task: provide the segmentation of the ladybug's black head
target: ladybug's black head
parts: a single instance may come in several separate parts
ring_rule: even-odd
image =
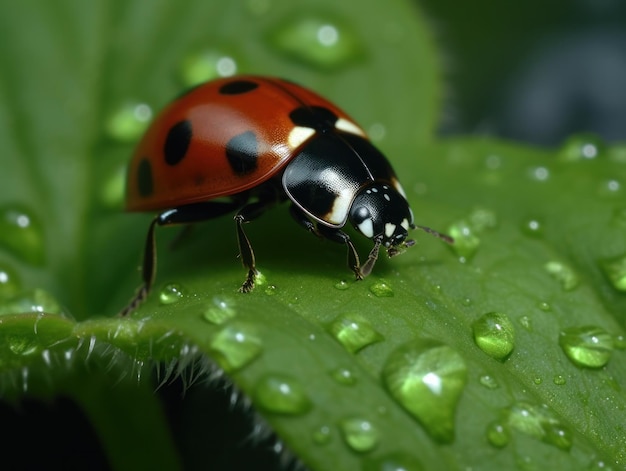
[[[387,250],[389,256],[397,255],[405,247],[413,245],[413,240],[406,240],[409,229],[415,228],[412,212],[406,199],[395,189],[389,185],[382,183],[373,183],[360,190],[353,202],[350,210],[349,219],[352,225],[361,233],[372,240],[379,241]]]

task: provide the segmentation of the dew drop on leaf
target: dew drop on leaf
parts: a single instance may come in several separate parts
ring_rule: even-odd
[[[523,233],[529,236],[534,237],[539,237],[543,236],[544,228],[544,224],[540,219],[536,218],[530,218],[523,221],[521,228]]]
[[[221,367],[227,372],[232,372],[242,368],[251,362],[262,353],[262,342],[253,326],[243,323],[234,322],[227,325],[214,336],[210,343],[210,348],[211,352]]]
[[[209,49],[190,52],[184,57],[179,68],[179,76],[184,86],[191,87],[206,81],[222,77],[228,77],[236,74],[239,68],[238,62],[236,58],[236,54],[229,52],[216,49]]]
[[[184,291],[181,285],[177,283],[169,283],[164,285],[161,289],[159,293],[159,300],[162,305],[170,305],[175,303],[181,300],[184,296]]]
[[[528,331],[532,333],[533,329],[532,321],[529,316],[524,316],[519,317],[518,321],[523,328]]]
[[[509,318],[505,314],[497,312],[491,312],[483,315],[475,321],[472,325],[474,341],[479,348],[488,355],[500,361],[504,360],[510,355],[514,348],[515,344],[515,329]]]
[[[626,292],[626,254],[621,254],[621,255],[607,259],[602,260],[600,263],[601,268],[614,288],[619,291]]]
[[[360,315],[347,313],[339,316],[328,325],[327,329],[349,352],[354,353],[374,343],[382,341],[383,337],[372,325],[369,321]]]
[[[486,375],[481,375],[479,378],[479,383],[486,388],[491,390],[496,389],[500,386],[493,376],[485,374]]]
[[[350,369],[341,367],[331,371],[331,377],[337,382],[343,385],[352,385],[356,384],[356,377]]]
[[[480,239],[466,220],[460,220],[453,224],[448,229],[448,233],[454,240],[454,244],[449,245],[454,253],[459,257],[460,261],[465,262],[472,258],[476,253],[480,245]]]
[[[569,450],[572,445],[572,434],[546,406],[538,406],[524,402],[519,402],[514,404],[505,410],[508,426],[517,431],[563,450]]]
[[[332,438],[331,427],[325,424],[320,426],[313,431],[312,438],[314,443],[318,445],[324,445],[330,442]]]
[[[21,287],[21,282],[16,272],[10,267],[4,264],[0,264],[0,300],[9,298],[15,296],[19,291]]]
[[[265,287],[264,292],[266,295],[271,296],[275,295],[277,292],[277,287],[274,285],[269,285]]]
[[[113,111],[105,123],[105,131],[107,136],[116,141],[123,143],[132,143],[138,140],[146,130],[152,119],[153,115],[152,109],[148,104],[139,102],[132,102],[121,105],[117,110]]]
[[[591,368],[598,368],[607,364],[610,359],[614,348],[613,341],[613,337],[603,329],[597,326],[585,325],[587,326],[573,327],[565,329],[560,333],[559,344],[566,355],[576,366]]]
[[[379,443],[379,432],[373,423],[368,420],[360,418],[348,418],[342,420],[339,425],[343,437],[348,446],[353,450],[357,452],[366,452],[372,450]]]
[[[553,376],[553,383],[556,385],[565,385],[566,383],[566,378],[562,375],[558,374]]]
[[[0,315],[6,314],[27,313],[36,313],[57,314],[69,319],[73,319],[71,315],[63,310],[57,299],[50,293],[41,289],[28,290],[30,291],[21,292],[17,295],[7,299],[0,304]]]
[[[253,395],[256,405],[269,412],[288,415],[298,415],[303,414],[310,410],[312,404],[301,383],[297,380],[286,375],[280,374],[267,374],[260,379],[255,385]]]
[[[45,259],[44,238],[43,229],[40,223],[31,212],[20,206],[5,206],[0,209],[0,245],[6,248],[10,251],[19,259],[27,263],[38,266],[42,265]]]
[[[394,452],[375,458],[368,458],[364,460],[362,470],[365,471],[422,471],[424,468],[418,459],[413,455],[400,452],[392,453]]]
[[[568,291],[574,290],[579,284],[579,278],[573,268],[564,263],[557,261],[550,261],[545,264],[544,268],[546,272],[561,284],[563,290]]]
[[[8,335],[5,340],[7,344],[8,348],[12,353],[16,355],[27,356],[31,355],[39,351],[39,346],[38,342],[31,337],[22,336],[14,335]]]
[[[565,140],[560,150],[559,155],[561,160],[573,162],[578,161],[591,160],[600,157],[605,153],[606,147],[604,142],[598,136],[587,133],[574,135]]]
[[[546,302],[540,302],[538,306],[540,310],[545,311],[543,312],[548,312],[552,310],[552,308],[550,304]]]
[[[443,443],[451,443],[454,438],[454,422],[456,406],[467,382],[467,366],[461,355],[448,346],[436,341],[423,339],[410,342],[400,347],[390,354],[383,367],[382,378],[387,389],[395,400],[400,404],[421,423],[429,434],[436,440]]]
[[[219,297],[215,297],[210,305],[206,309],[203,314],[203,318],[209,322],[216,325],[220,325],[235,317],[237,312],[234,308],[234,301]]]
[[[391,286],[385,281],[381,280],[369,286],[369,291],[377,297],[394,297],[394,292]]]
[[[347,290],[350,286],[348,282],[344,280],[338,281],[340,282],[335,283],[334,287],[339,290]]]
[[[497,421],[489,423],[486,430],[486,436],[489,443],[493,446],[497,448],[502,448],[509,444],[511,438],[509,429],[502,423]]]

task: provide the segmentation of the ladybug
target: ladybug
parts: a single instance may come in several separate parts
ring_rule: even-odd
[[[243,225],[255,219],[271,206],[286,201],[290,202],[290,215],[302,226],[313,234],[347,246],[349,266],[359,280],[369,275],[377,259],[380,247],[384,246],[389,256],[394,256],[415,243],[407,238],[409,229],[420,228],[448,242],[452,239],[431,229],[416,225],[404,192],[389,162],[369,140],[361,127],[341,109],[312,91],[284,79],[256,76],[238,76],[211,81],[191,89],[166,107],[151,125],[138,145],[128,168],[126,206],[128,211],[160,211],[148,228],[142,271],[143,284],[121,315],[127,315],[146,297],[152,286],[156,271],[155,227],[194,223],[233,213],[241,260],[249,272],[239,291],[246,293],[253,290],[257,271],[254,252]],[[342,229],[348,222],[359,232],[375,244],[363,265],[350,238]]]

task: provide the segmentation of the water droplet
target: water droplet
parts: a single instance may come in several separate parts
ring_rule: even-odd
[[[488,389],[492,390],[496,389],[500,386],[499,385],[496,380],[492,376],[485,374],[486,375],[481,375],[479,378],[479,382],[480,384]]]
[[[313,442],[318,445],[324,445],[330,442],[332,438],[331,429],[328,425],[323,425],[314,430],[312,436]]]
[[[602,155],[605,151],[605,144],[598,136],[586,133],[569,137],[564,143],[559,153],[561,160],[568,161],[578,161],[594,159]]]
[[[469,221],[469,226],[477,233],[481,233],[488,229],[492,229],[497,227],[497,217],[495,212],[489,209],[485,208],[478,207],[473,209],[470,213],[468,217]]]
[[[579,279],[575,271],[569,266],[563,263],[556,261],[550,261],[543,266],[547,273],[560,283],[562,287],[565,291],[570,291],[576,288],[579,284]]]
[[[543,236],[544,228],[544,224],[540,219],[536,218],[530,218],[522,222],[522,232],[527,235],[533,237],[539,237]]]
[[[467,366],[462,357],[454,350],[448,346],[432,340],[423,339],[410,342],[397,349],[389,355],[383,368],[382,377],[389,392],[402,406],[418,420],[435,440],[445,443],[451,442],[454,438],[454,418],[456,406],[467,380]]]
[[[618,335],[613,336],[613,342],[614,348],[621,350],[622,350],[626,349],[626,336],[620,334]]]
[[[603,460],[595,460],[590,463],[588,467],[588,471],[613,471],[613,468],[605,463]]]
[[[508,425],[517,431],[563,450],[569,450],[572,445],[572,437],[571,433],[551,412],[548,408],[544,406],[538,407],[528,403],[523,402],[519,402],[506,409]]]
[[[152,119],[153,115],[151,107],[147,103],[131,102],[122,105],[109,116],[105,123],[105,131],[108,137],[117,141],[124,143],[130,143],[134,142],[141,137],[148,127]]]
[[[552,308],[550,304],[546,302],[540,302],[538,306],[540,310],[545,311],[543,312],[548,312],[552,310]]]
[[[222,77],[228,77],[237,73],[239,67],[236,58],[237,54],[221,50],[210,49],[204,50],[194,51],[185,56],[181,64],[179,71],[179,76],[184,86],[192,87],[206,81]]]
[[[543,379],[540,377],[538,376],[533,379],[533,383],[536,385],[541,385],[543,383]]]
[[[345,385],[352,385],[356,384],[356,378],[352,372],[352,371],[346,368],[341,367],[334,370],[331,373],[332,378],[339,383]]]
[[[515,330],[510,320],[505,314],[496,312],[490,312],[480,317],[472,324],[474,340],[477,346],[484,352],[491,357],[501,361],[505,360],[512,353],[515,343]]]
[[[379,432],[372,422],[359,418],[349,418],[341,421],[339,425],[344,439],[350,448],[358,452],[366,452],[371,450],[378,444],[379,438]]]
[[[269,285],[265,288],[264,292],[266,295],[271,296],[275,295],[277,292],[277,287],[274,285]]]
[[[568,358],[579,367],[598,368],[607,364],[613,352],[613,339],[610,334],[600,327],[586,325],[588,326],[574,327],[564,329],[561,333],[559,339],[559,344]]]
[[[600,261],[600,266],[614,288],[619,291],[626,292],[626,253],[621,255]]]
[[[360,59],[366,54],[356,33],[352,30],[350,22],[333,19],[323,16],[313,16],[308,14],[305,16],[295,17],[291,15],[276,27],[267,38],[270,44],[284,55],[314,67],[330,69],[335,69]]]
[[[601,196],[611,197],[620,195],[623,186],[620,181],[614,179],[610,179],[601,183],[597,193]]]
[[[480,245],[480,238],[475,233],[466,220],[461,220],[449,226],[448,233],[454,240],[454,244],[451,244],[450,247],[459,258],[461,262],[466,262],[474,256]]]
[[[17,355],[28,356],[38,352],[40,346],[38,342],[31,337],[12,335],[6,337],[6,341],[9,349],[13,354]]]
[[[362,471],[423,471],[423,466],[415,456],[400,452],[393,452],[382,456],[374,458],[367,458],[363,463]]]
[[[312,404],[306,393],[304,388],[300,382],[295,379],[285,375],[277,374],[268,374],[260,379],[255,386],[254,397],[258,406],[267,411],[280,414],[291,415],[298,415],[303,414],[310,410]]]
[[[506,446],[510,441],[510,432],[508,428],[503,424],[496,421],[491,423],[487,427],[486,432],[486,436],[489,443],[493,446],[498,448],[502,448]]]
[[[35,289],[20,293],[8,299],[0,305],[0,315],[8,314],[31,313],[44,313],[61,315],[69,319],[73,318],[68,313],[64,312],[60,304],[54,296],[46,291],[41,289]]]
[[[394,292],[390,285],[385,281],[382,280],[370,285],[369,290],[377,297],[394,297]]]
[[[529,316],[521,316],[518,320],[518,321],[523,328],[529,332],[533,331],[532,321]]]
[[[220,325],[233,318],[236,316],[236,312],[234,308],[234,301],[219,297],[214,297],[210,306],[203,312],[203,318],[213,324]]]
[[[328,330],[349,352],[354,353],[372,344],[383,340],[383,336],[378,332],[374,328],[370,322],[362,316],[354,314],[344,314],[339,316],[328,326]]]
[[[262,353],[262,342],[254,327],[240,322],[232,322],[225,327],[212,338],[210,345],[211,351],[216,360],[223,369],[227,372],[233,372],[247,365]]]
[[[22,261],[39,266],[43,264],[45,260],[44,243],[44,238],[42,226],[34,215],[22,207],[16,206],[5,206],[0,209],[0,246],[3,246],[9,250]]]
[[[471,298],[467,297],[466,296],[461,302],[463,306],[467,307],[471,306],[472,302]]]
[[[344,280],[341,280],[334,285],[335,288],[339,290],[346,290],[350,287],[349,283]]]
[[[373,123],[368,129],[368,135],[373,142],[379,142],[383,140],[387,132],[385,125],[381,123]]]
[[[548,180],[550,176],[550,172],[548,168],[541,166],[537,167],[529,169],[529,174],[530,178],[536,181],[540,182],[544,182]]]
[[[13,269],[8,266],[4,265],[0,265],[0,299],[4,299],[12,297],[16,295],[19,291],[21,287],[21,282],[17,274]]]
[[[566,383],[566,378],[562,375],[558,374],[553,377],[553,383],[556,385],[565,385]]]
[[[177,283],[168,283],[161,288],[159,295],[159,300],[162,305],[170,305],[175,303],[181,300],[184,296],[184,291],[181,285]]]

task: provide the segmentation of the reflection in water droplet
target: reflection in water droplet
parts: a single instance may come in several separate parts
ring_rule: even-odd
[[[586,133],[569,137],[563,144],[559,153],[561,160],[568,161],[579,161],[595,159],[604,154],[606,148],[604,142],[596,135]]]
[[[21,282],[17,274],[13,269],[6,265],[2,264],[0,267],[0,299],[4,299],[12,297],[16,295],[19,291],[21,287]]]
[[[331,372],[332,378],[339,383],[345,385],[352,385],[356,384],[356,378],[350,369],[344,368],[337,368]]]
[[[334,285],[335,288],[339,290],[346,290],[351,286],[345,280],[341,280]]]
[[[360,40],[352,29],[350,21],[343,21],[322,16],[307,15],[294,18],[292,14],[271,31],[267,38],[271,46],[286,56],[318,68],[335,69],[360,59],[364,56],[365,52]]]
[[[221,77],[228,77],[237,73],[238,69],[237,61],[234,54],[218,50],[209,49],[205,50],[195,51],[185,56],[180,66],[179,73],[183,85],[190,87],[197,85],[203,82]]]
[[[332,438],[331,429],[328,425],[322,425],[313,432],[312,436],[314,444],[320,445],[324,445],[330,442]]]
[[[159,293],[159,300],[162,305],[168,305],[173,304],[181,300],[184,296],[184,291],[180,284],[176,283],[168,283],[162,287]]]
[[[418,459],[413,455],[400,452],[391,453],[375,458],[366,458],[363,463],[362,471],[423,471],[423,467]]]
[[[626,292],[626,254],[621,254],[621,255],[600,261],[600,265],[603,271],[614,288],[619,291]]]
[[[598,368],[607,364],[613,352],[613,337],[603,329],[597,326],[588,326],[574,327],[564,329],[561,333],[559,339],[559,344],[568,358],[579,367]]]
[[[382,377],[389,392],[406,410],[419,420],[429,434],[438,442],[449,443],[454,439],[454,418],[456,406],[467,380],[467,367],[462,357],[448,346],[432,340],[416,340],[400,347],[390,354],[383,368]]]
[[[7,299],[0,304],[0,315],[26,313],[38,313],[57,314],[69,319],[73,319],[71,315],[63,310],[60,304],[54,296],[46,291],[41,289],[37,289],[21,292],[17,295]]]
[[[487,427],[486,434],[488,442],[493,446],[497,448],[502,448],[506,446],[510,441],[510,432],[508,428],[503,424],[497,421],[490,423]]]
[[[385,281],[382,280],[371,285],[370,284],[369,290],[377,297],[394,297],[394,292],[390,285]]]
[[[481,375],[479,378],[479,383],[486,388],[491,390],[496,389],[500,386],[499,385],[496,380],[492,376],[485,374],[486,375]]]
[[[210,306],[203,312],[203,318],[213,324],[220,325],[233,318],[236,316],[236,312],[234,308],[234,301],[219,297],[214,297]]]
[[[299,381],[286,375],[278,374],[269,374],[264,376],[257,382],[254,392],[255,403],[261,408],[267,411],[280,414],[293,415],[300,415],[310,410],[312,404],[306,393],[304,388]]]
[[[576,288],[579,284],[579,279],[577,274],[571,267],[561,262],[555,261],[550,261],[543,266],[547,273],[560,283],[564,291],[570,291]]]
[[[512,323],[505,314],[496,312],[490,312],[480,317],[472,324],[474,340],[477,346],[484,352],[491,357],[501,361],[506,359],[512,353],[515,343],[515,330]]]
[[[355,314],[344,314],[339,316],[328,326],[328,330],[349,352],[354,353],[372,344],[383,340],[383,336],[375,330],[371,323],[363,317]]]
[[[5,206],[0,209],[0,246],[4,246],[18,258],[24,262],[39,266],[43,264],[45,260],[43,228],[36,218],[31,212],[20,206]]]
[[[153,113],[151,107],[145,103],[134,102],[132,103],[127,103],[121,106],[111,114],[105,123],[105,131],[108,137],[122,143],[132,143],[139,139],[146,130],[153,117]]]
[[[210,348],[214,357],[221,367],[227,372],[233,372],[243,367],[259,356],[262,352],[262,342],[254,327],[240,322],[234,322],[229,324],[214,336],[210,344]]]
[[[352,450],[359,452],[366,452],[371,450],[378,444],[379,438],[379,432],[372,422],[361,418],[349,418],[341,421],[339,425],[344,439],[345,441]]]
[[[517,431],[563,450],[569,450],[572,445],[572,437],[571,433],[553,414],[546,406],[537,406],[523,402],[518,402],[505,410],[507,417],[507,422],[509,426]]]

